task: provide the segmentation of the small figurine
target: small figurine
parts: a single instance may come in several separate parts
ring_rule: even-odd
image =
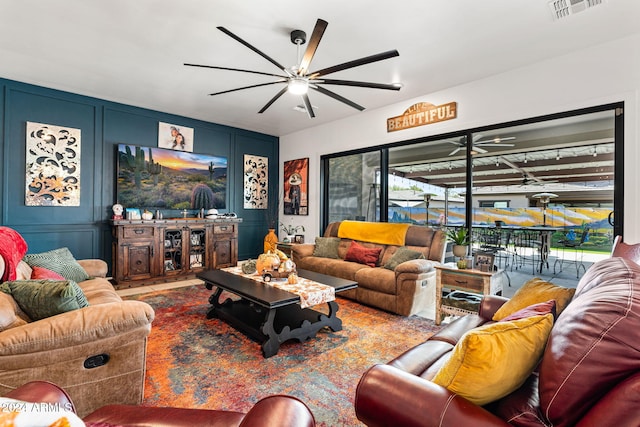
[[[112,218],[114,220],[119,220],[123,219],[123,207],[121,204],[117,203],[112,206],[113,215],[114,214]]]

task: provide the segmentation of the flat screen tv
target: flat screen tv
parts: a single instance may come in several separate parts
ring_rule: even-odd
[[[140,208],[192,210],[209,209],[226,209],[227,165],[227,158],[152,147],[146,147],[124,144],[119,144],[117,154],[117,201],[125,207]]]

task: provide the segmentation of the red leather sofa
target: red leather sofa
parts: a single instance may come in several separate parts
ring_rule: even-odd
[[[105,406],[84,417],[84,421],[88,427],[108,427],[115,426],[138,427],[146,426],[161,427],[219,427],[236,426],[249,427],[253,426],[268,427],[315,427],[314,417],[306,405],[301,401],[293,397],[281,395],[273,395],[260,400],[246,413],[219,410],[137,406],[133,405],[111,405]],[[67,393],[59,387],[51,383],[42,381],[34,381],[26,384],[8,393],[5,397],[28,402],[38,402],[49,403],[65,408],[74,408],[73,403]]]
[[[478,406],[431,381],[464,333],[491,320],[494,313],[506,300],[495,295],[483,298],[479,314],[465,316],[453,322],[427,341],[409,350],[388,364],[371,367],[362,377],[356,392],[355,407],[358,418],[369,426],[545,426],[640,426],[640,266],[614,253],[614,257],[596,263],[583,275],[572,300],[556,320],[538,367],[520,388],[505,397],[484,406]],[[510,369],[507,362],[503,369]]]

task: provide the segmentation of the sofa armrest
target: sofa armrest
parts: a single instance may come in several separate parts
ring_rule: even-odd
[[[9,329],[0,333],[0,339],[2,343],[0,347],[0,356],[13,356],[43,352],[79,345],[121,335],[140,328],[150,330],[154,314],[152,307],[144,302],[136,301],[123,301],[116,303],[98,304],[54,316]]]
[[[413,260],[406,261],[396,266],[395,270],[396,276],[405,273],[417,274],[418,275],[427,273],[435,271],[434,266],[434,261],[423,259],[415,259]]]
[[[504,297],[495,295],[485,295],[482,299],[479,308],[478,314],[483,318],[488,320],[492,320],[493,316],[497,311],[508,299]]]
[[[272,426],[295,427],[311,427],[315,426],[315,420],[313,415],[309,409],[303,402],[296,398],[290,396],[280,395],[274,395],[262,399],[253,406],[245,416],[243,420],[240,424],[240,427],[255,427]]]
[[[31,381],[7,393],[5,397],[26,402],[33,402],[50,403],[57,404],[59,408],[76,413],[75,408],[69,395],[60,387],[50,382],[44,381]]]
[[[100,277],[105,278],[107,274],[108,270],[108,264],[104,260],[98,259],[86,259],[84,260],[79,260],[77,261],[80,265],[87,273],[91,277]]]
[[[305,257],[312,256],[315,248],[315,244],[309,243],[304,244],[298,244],[292,245],[292,251],[291,256],[294,262],[296,259],[300,259]]]
[[[401,426],[405,427],[448,426],[454,427],[463,426],[508,426],[509,424],[482,408],[436,384],[422,378],[388,365],[375,365],[364,374],[357,387],[355,399],[355,409],[357,418],[368,426]]]

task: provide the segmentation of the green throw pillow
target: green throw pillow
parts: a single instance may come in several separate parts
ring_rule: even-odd
[[[76,295],[76,291],[71,281],[31,280],[16,281],[6,282],[0,285],[0,290],[11,295],[23,311],[28,315],[31,320],[35,321],[80,308]]]
[[[393,271],[400,264],[407,261],[417,259],[425,259],[424,255],[421,252],[413,250],[403,246],[403,247],[398,248],[391,258],[385,263],[384,268],[386,268]]]
[[[336,237],[316,237],[315,242],[315,246],[313,256],[327,258],[338,259],[338,249],[341,239]]]
[[[72,280],[78,283],[90,278],[82,267],[75,259],[67,247],[58,249],[38,254],[28,254],[23,257],[24,261],[31,266],[36,266],[46,268],[59,274],[68,280]]]

